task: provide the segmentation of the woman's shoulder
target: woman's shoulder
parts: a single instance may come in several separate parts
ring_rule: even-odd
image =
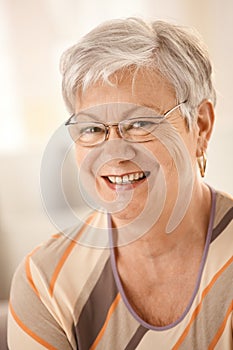
[[[220,216],[218,217],[223,217],[227,215],[229,217],[232,219],[233,217],[233,197],[229,194],[225,192],[221,191],[215,191],[216,195],[216,215]]]
[[[41,244],[26,256],[15,272],[15,279],[22,282],[25,280],[31,284],[40,286],[44,285],[48,291],[52,294],[56,284],[62,283],[62,284],[79,282],[85,275],[89,276],[95,268],[97,264],[104,265],[109,258],[110,254],[108,248],[103,246],[101,247],[86,241],[85,237],[96,235],[98,238],[100,222],[105,220],[98,213],[93,212],[86,217],[82,219],[75,225],[58,233],[53,235],[46,241]],[[72,279],[75,274],[76,278]]]
[[[218,198],[226,202],[233,203],[233,196],[230,194],[222,190],[215,190],[217,198]]]
[[[229,194],[226,193],[222,191],[214,191],[216,200],[215,201],[215,211],[213,227],[213,233],[212,240],[214,240],[225,232],[229,237],[233,235],[233,197]]]
[[[47,271],[51,268],[54,270],[56,266],[66,263],[70,259],[76,261],[77,264],[80,259],[84,265],[85,259],[89,259],[91,255],[95,254],[95,250],[102,250],[108,248],[108,228],[106,214],[93,211],[80,218],[77,218],[77,222],[72,226],[62,230],[58,233],[51,236],[48,240],[44,242],[29,255],[30,259],[39,267],[43,265]],[[103,233],[105,234],[106,244],[101,244],[100,240],[96,242],[94,239],[90,240],[90,237],[95,237],[104,236]]]
[[[93,226],[96,221],[96,217],[91,215],[74,227],[70,228],[52,236],[50,239],[44,242],[27,255],[18,267],[15,273],[12,281],[10,301],[13,309],[21,313],[17,308],[22,306],[28,310],[27,303],[37,303],[39,312],[44,312],[47,316],[47,310],[57,321],[67,324],[67,329],[71,329],[70,325],[72,324],[73,312],[77,303],[77,299],[82,306],[88,297],[92,289],[105,269],[110,263],[110,256],[109,249],[101,249],[94,246],[81,244],[79,240],[81,236],[89,232],[89,228],[93,230]],[[60,309],[66,310],[64,316],[64,320],[60,320]]]

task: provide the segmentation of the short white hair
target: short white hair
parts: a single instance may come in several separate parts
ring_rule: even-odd
[[[139,18],[128,18],[108,21],[98,26],[87,34],[76,44],[64,52],[61,58],[62,88],[64,99],[68,109],[73,114],[75,110],[75,101],[77,97],[77,90],[83,92],[98,81],[112,85],[110,78],[115,73],[119,71],[127,71],[128,67],[132,73],[142,68],[156,70],[170,82],[175,89],[177,101],[182,102],[187,100],[187,103],[181,106],[181,111],[186,118],[189,126],[192,125],[198,105],[205,99],[211,100],[215,106],[216,100],[216,95],[212,80],[212,66],[207,49],[198,34],[191,28],[183,27],[163,21],[146,22]]]

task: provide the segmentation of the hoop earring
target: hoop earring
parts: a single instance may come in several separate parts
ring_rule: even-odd
[[[202,149],[202,155],[199,157],[197,159],[198,164],[201,176],[202,177],[206,176],[205,175],[206,168],[207,158],[205,153]]]

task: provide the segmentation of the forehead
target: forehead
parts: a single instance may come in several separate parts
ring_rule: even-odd
[[[116,73],[110,78],[112,85],[102,82],[98,82],[86,89],[86,91],[82,93],[79,91],[77,92],[75,110],[76,113],[94,106],[116,103],[127,103],[144,106],[153,109],[157,112],[163,112],[173,106],[176,101],[175,91],[169,82],[156,71],[151,72],[144,70],[139,70],[136,74],[130,73],[126,74],[121,72]]]

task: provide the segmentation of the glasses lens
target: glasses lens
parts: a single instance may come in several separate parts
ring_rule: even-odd
[[[69,131],[72,138],[75,142],[84,146],[90,146],[103,142],[105,139],[105,126],[100,123],[80,122],[78,123],[69,125]]]
[[[156,118],[148,117],[147,118],[143,118],[137,119],[126,120],[120,123],[119,125],[122,136],[127,140],[137,142],[143,142],[154,139],[154,137],[155,137],[153,133],[163,118],[161,117]]]

